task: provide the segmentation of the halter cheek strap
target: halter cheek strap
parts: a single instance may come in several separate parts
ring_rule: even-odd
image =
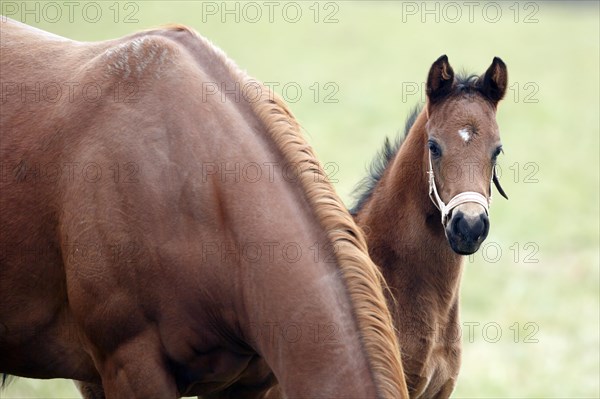
[[[429,182],[429,196],[434,205],[440,210],[442,223],[445,226],[448,216],[453,209],[462,204],[467,203],[476,203],[481,205],[485,210],[487,215],[489,213],[489,207],[491,203],[491,189],[489,199],[480,193],[469,191],[460,193],[454,196],[446,205],[439,196],[436,186],[431,157],[431,153],[429,153],[429,168],[428,172]]]

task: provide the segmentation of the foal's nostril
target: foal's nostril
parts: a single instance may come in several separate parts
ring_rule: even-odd
[[[486,213],[480,215],[480,221],[482,225],[482,231],[479,235],[479,237],[487,237],[487,236],[489,229],[489,219]]]
[[[475,221],[476,222],[471,225],[471,234],[473,241],[476,241],[484,234],[485,230],[485,224],[483,220],[480,215],[480,218]]]
[[[468,234],[468,224],[466,221],[462,212],[458,211],[452,220],[452,232],[462,237],[466,237],[465,234]]]

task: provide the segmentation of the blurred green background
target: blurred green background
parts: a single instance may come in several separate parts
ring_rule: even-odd
[[[60,1],[61,17],[44,2],[2,2],[2,14],[76,40],[105,40],[169,22],[188,24],[219,46],[248,73],[271,85],[286,98],[348,206],[352,203],[351,192],[386,136],[394,137],[401,130],[410,108],[422,101],[422,83],[433,60],[446,53],[455,69],[482,73],[497,55],[508,64],[510,89],[497,114],[506,155],[501,158],[502,181],[511,201],[496,197],[491,213],[492,230],[482,250],[467,259],[462,288],[463,364],[454,398],[600,398],[599,291],[599,100],[600,43],[598,2],[496,2],[448,3],[343,1],[339,2],[274,2],[273,7],[261,1],[255,3],[176,1],[110,2],[77,3],[70,22],[68,10]],[[79,396],[69,381],[16,380],[0,394],[0,398],[73,398]],[[33,12],[22,14],[25,7]]]

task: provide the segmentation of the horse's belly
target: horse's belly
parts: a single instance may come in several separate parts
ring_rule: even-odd
[[[71,321],[66,317],[59,315],[56,319],[44,324],[31,324],[27,325],[6,320],[0,338],[0,373],[32,378],[68,378],[91,382],[99,382],[100,378],[92,360],[79,341],[79,335]]]

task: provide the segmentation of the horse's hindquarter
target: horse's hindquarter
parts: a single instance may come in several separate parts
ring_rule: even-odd
[[[69,66],[72,77],[61,71],[51,77],[40,72],[53,70],[51,60],[41,71],[30,70],[25,77],[4,68],[2,77],[19,82],[69,82],[75,87],[70,98],[63,97],[56,103],[18,98],[3,110],[3,163],[9,174],[5,194],[3,243],[17,242],[21,245],[3,267],[6,292],[15,292],[14,303],[27,307],[3,317],[10,332],[17,333],[15,319],[26,329],[35,329],[30,341],[20,342],[18,351],[20,359],[33,341],[46,341],[45,347],[60,345],[47,334],[52,329],[64,330],[65,326],[43,320],[26,320],[29,306],[41,317],[53,319],[60,311],[70,323],[74,314],[79,328],[70,328],[64,345],[72,345],[80,327],[87,342],[77,344],[99,353],[111,353],[123,342],[135,338],[144,342],[148,349],[164,345],[174,361],[188,362],[194,351],[210,351],[219,338],[210,336],[219,327],[224,309],[231,309],[227,271],[232,269],[232,263],[205,265],[202,258],[205,245],[227,243],[227,226],[218,220],[220,197],[213,179],[203,178],[202,167],[224,161],[240,163],[239,151],[244,150],[228,132],[243,134],[244,122],[223,103],[202,103],[200,93],[202,78],[200,70],[193,74],[180,57],[178,47],[163,38],[150,37],[96,48],[93,60]],[[232,379],[246,367],[252,352],[245,356],[223,355],[226,372],[235,371],[224,379]],[[30,248],[47,250],[53,256],[31,264],[31,273],[21,268],[27,260],[21,255]],[[124,99],[115,98],[110,91],[122,83],[134,89]],[[85,86],[93,90],[97,86],[104,95],[90,102],[87,93],[76,89]],[[83,46],[66,42],[56,46],[65,48],[65,53],[87,52]],[[222,377],[212,375],[211,365],[195,365],[209,381]],[[26,179],[13,176],[13,165],[26,169]],[[28,113],[30,117],[14,122],[18,113]],[[26,64],[30,61],[20,54],[12,58]],[[25,290],[15,291],[16,282],[30,287]],[[156,55],[154,66],[147,60],[153,50]],[[192,103],[179,101],[178,96],[192,97]],[[27,375],[28,369],[7,370]],[[32,304],[32,296],[47,305]],[[79,359],[64,359],[78,366]],[[9,42],[2,50],[10,51]],[[22,245],[22,236],[29,241]]]
[[[2,88],[0,115],[0,155],[1,163],[0,194],[1,257],[0,272],[0,292],[2,292],[0,348],[0,369],[19,374],[44,377],[57,373],[66,373],[82,379],[93,379],[96,374],[89,357],[78,343],[79,335],[67,302],[65,278],[57,228],[61,212],[59,173],[63,178],[71,174],[58,169],[73,168],[74,157],[68,153],[68,139],[60,133],[61,125],[54,116],[65,101],[42,101],[40,96],[43,85],[69,82],[70,69],[55,61],[61,59],[69,65],[78,58],[79,53],[70,41],[49,35],[40,37],[39,31],[3,18],[0,24],[1,33],[0,81]]]
[[[221,310],[209,308],[229,305],[215,300],[200,287],[213,287],[219,292],[215,279],[228,268],[202,268],[202,242],[225,242],[215,217],[216,192],[211,180],[202,185],[202,165],[219,162],[214,153],[224,154],[227,148],[238,149],[226,141],[227,132],[238,128],[223,111],[197,101],[192,105],[178,100],[192,80],[202,80],[198,75],[177,76],[178,47],[163,38],[142,38],[121,43],[84,45],[64,40],[46,41],[30,28],[8,21],[2,28],[2,89],[17,85],[19,91],[27,89],[29,94],[4,92],[2,111],[2,232],[3,256],[0,284],[4,296],[0,314],[6,333],[0,339],[3,355],[0,365],[3,371],[41,377],[64,376],[92,380],[92,361],[82,349],[97,347],[98,352],[112,351],[122,341],[145,333],[163,310],[174,317],[159,327],[174,325],[180,330],[169,348],[180,343],[194,345],[181,338],[206,329],[207,319],[199,316],[198,311],[219,316]],[[50,102],[35,91],[38,85],[72,89]],[[188,124],[191,106],[211,130],[209,135]],[[64,370],[57,366],[58,360],[40,357],[40,353],[74,351],[76,356],[63,356]],[[114,94],[117,87],[123,91],[121,99]],[[44,363],[54,364],[40,373]],[[21,48],[35,49],[24,53]]]
[[[314,393],[317,387],[300,386],[301,376],[283,370],[296,362],[311,367],[299,373],[326,377],[333,372],[321,359],[344,353],[359,353],[361,348],[344,287],[328,250],[316,257],[310,250],[321,251],[327,242],[298,184],[283,176],[283,160],[244,100],[204,95],[209,84],[235,83],[235,77],[221,74],[227,69],[209,57],[206,69],[188,53],[189,48],[167,35],[148,34],[105,44],[55,43],[54,54],[62,48],[70,65],[43,52],[23,55],[9,37],[3,44],[2,80],[45,82],[50,70],[56,83],[73,82],[89,88],[64,95],[56,103],[42,101],[32,104],[11,98],[2,112],[2,162],[10,167],[7,181],[2,183],[2,242],[48,249],[52,255],[33,261],[17,251],[3,260],[0,278],[1,291],[10,293],[0,309],[1,320],[9,330],[8,340],[0,338],[0,348],[16,355],[0,369],[24,375],[95,380],[90,355],[102,375],[124,375],[144,383],[146,391],[170,396],[175,391],[194,393],[219,392],[238,379],[259,392],[274,382],[263,362],[256,360],[257,351],[268,360],[289,392]],[[357,389],[341,382],[354,379],[367,397],[373,394],[370,385],[357,383],[370,378],[355,369],[369,370],[360,360],[346,358],[335,371],[341,384],[329,383],[330,395]],[[23,368],[16,360],[25,358],[28,348],[62,352],[64,368],[44,369],[44,358]],[[19,73],[18,67],[44,55],[46,67]],[[39,164],[39,176],[18,177],[17,169]],[[10,338],[33,325],[36,331],[26,339]],[[304,343],[277,334],[292,328]],[[130,363],[150,365],[151,369],[126,370]],[[90,101],[92,87],[100,87],[100,97]],[[257,164],[262,176],[257,181],[253,174]],[[19,304],[32,311],[24,317]],[[6,62],[5,52],[12,52],[11,62]]]

